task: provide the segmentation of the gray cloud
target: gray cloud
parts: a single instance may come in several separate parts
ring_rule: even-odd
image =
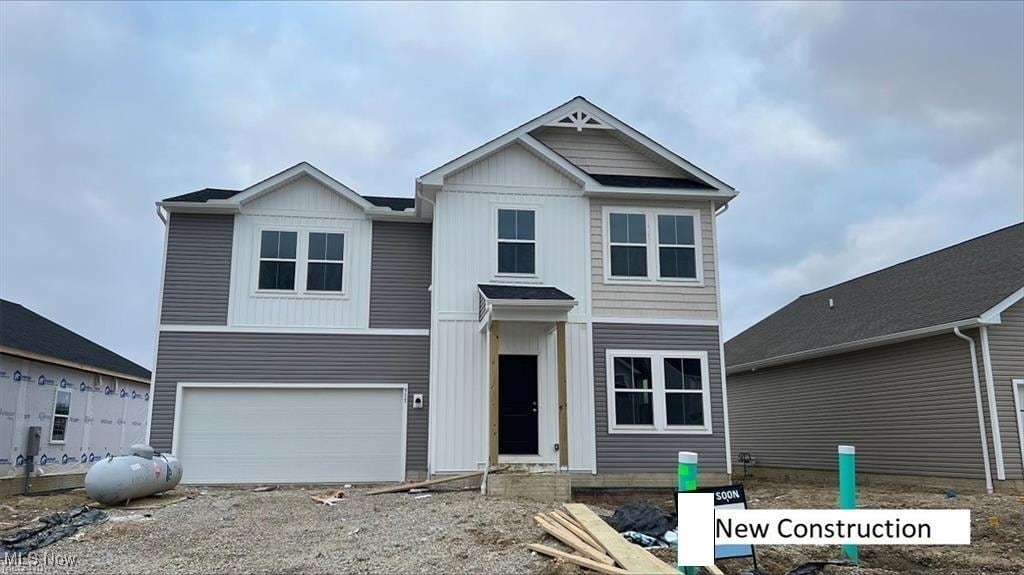
[[[0,291],[146,365],[151,364],[163,229],[154,216],[154,200],[207,186],[242,187],[300,160],[310,161],[365,194],[411,195],[414,177],[579,93],[744,191],[719,225],[727,334],[735,333],[800,294],[1024,218],[1023,10],[1019,3],[677,4],[185,4],[1,4],[0,9]]]

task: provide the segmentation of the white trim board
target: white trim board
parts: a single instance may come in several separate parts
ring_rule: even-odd
[[[1010,380],[1013,388],[1014,404],[1016,415],[1020,452],[1021,460],[1020,464],[1024,465],[1024,378]]]
[[[1001,323],[1001,313],[1016,303],[1024,299],[1024,287],[1022,287],[988,310],[982,313],[979,318],[981,323],[990,324],[997,324]]]
[[[282,327],[244,326],[198,325],[180,324],[164,324],[159,326],[159,332],[229,333],[299,334],[350,335],[391,336],[429,336],[430,329],[369,328],[348,328],[292,326]]]
[[[628,324],[651,325],[690,326],[719,326],[719,320],[692,319],[662,318],[640,317],[624,317],[618,316],[614,317],[594,316],[590,320],[595,324]]]
[[[314,383],[285,384],[275,383],[250,383],[178,382],[176,386],[171,449],[171,453],[177,455],[178,439],[181,422],[181,407],[183,403],[183,397],[185,388],[200,389],[206,388],[233,389],[400,389],[403,393],[404,410],[401,425],[402,446],[401,455],[401,477],[406,477],[407,471],[408,445],[408,421],[409,417],[408,396],[408,384],[348,384]]]

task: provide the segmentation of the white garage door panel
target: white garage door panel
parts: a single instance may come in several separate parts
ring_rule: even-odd
[[[175,451],[183,463],[183,481],[189,483],[287,483],[400,481],[404,479],[404,391],[399,388],[269,388],[183,387]]]

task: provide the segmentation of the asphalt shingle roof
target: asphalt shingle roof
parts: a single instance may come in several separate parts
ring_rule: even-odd
[[[701,182],[685,178],[641,176],[600,174],[588,174],[602,185],[633,188],[660,188],[683,189],[714,189],[713,187]]]
[[[974,318],[989,310],[1024,285],[1024,224],[1017,224],[800,297],[725,343],[725,359],[730,367],[807,351]],[[835,306],[829,309],[830,298]]]
[[[150,371],[102,346],[16,303],[0,299],[0,345],[35,354],[47,356],[110,371],[127,374],[145,379],[150,379]]]
[[[200,190],[164,199],[163,202],[195,202],[204,203],[210,200],[221,200],[230,198],[242,192],[242,190],[234,190],[211,188],[205,188]],[[403,211],[408,208],[415,207],[415,198],[374,196],[361,196],[374,205],[380,207],[386,207],[394,211]]]
[[[478,287],[487,299],[510,300],[563,300],[570,301],[575,298],[555,287],[520,285],[505,285],[479,284]]]

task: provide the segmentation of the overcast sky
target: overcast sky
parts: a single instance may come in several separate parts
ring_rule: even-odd
[[[1024,3],[697,4],[380,4],[1,4],[0,8],[0,293],[146,366],[152,365],[163,235],[154,201],[204,187],[241,188],[305,159],[365,195],[412,196],[414,177],[577,95],[585,97],[742,191],[719,224],[725,336],[732,336],[799,295],[1024,219]]]

